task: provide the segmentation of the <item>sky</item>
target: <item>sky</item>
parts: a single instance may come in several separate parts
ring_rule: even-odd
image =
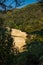
[[[16,8],[21,8],[27,6],[25,5],[31,4],[37,2],[37,0],[25,0],[25,2],[23,2],[23,5]],[[6,3],[8,6],[11,1],[12,3],[12,0],[8,0],[10,1]],[[13,8],[15,7],[14,4],[12,4]],[[0,9],[1,9],[1,8],[0,7]]]
[[[37,2],[37,0],[24,0],[23,5],[16,8],[21,8],[29,4],[31,4]],[[14,7],[14,4],[11,5]],[[8,0],[10,1],[12,0]]]
[[[25,4],[19,7],[21,8],[29,4],[31,4],[37,2],[37,0],[27,0],[23,3]]]
[[[38,0],[26,0],[25,2],[25,6],[27,4],[30,4],[36,2]]]

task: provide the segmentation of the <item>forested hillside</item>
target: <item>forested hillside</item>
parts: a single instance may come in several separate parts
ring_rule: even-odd
[[[4,18],[4,26],[5,26],[13,28],[19,29],[26,32],[27,34],[31,35],[35,35],[34,38],[37,34],[40,39],[40,36],[39,35],[43,34],[43,6],[40,5],[43,3],[33,3],[35,4],[27,5],[26,7],[19,9],[15,9],[7,11],[7,13],[1,14],[0,12],[0,16],[3,20]],[[43,38],[43,37],[42,36],[42,38]]]
[[[2,54],[1,52],[0,56],[2,56],[3,52],[5,56],[5,61],[4,62],[6,63],[0,65],[15,65],[13,64],[18,65],[43,65],[43,6],[40,5],[43,3],[35,3],[33,4],[28,5],[25,7],[20,9],[16,9],[10,10],[5,13],[1,11],[0,12],[0,22],[1,20],[0,24],[1,26],[0,27],[1,29],[0,30],[2,31],[5,26],[5,28],[8,27],[21,30],[27,33],[27,38],[26,45],[23,46],[24,51],[22,53],[18,52],[14,53],[12,47],[11,43],[13,42],[12,37],[11,39],[11,34],[10,36],[8,32],[6,35],[3,36],[3,32],[1,32],[0,33],[0,37],[1,35],[0,39],[3,39],[0,41],[3,41],[1,46],[2,46],[1,49],[2,49]],[[6,41],[7,38],[7,43],[10,43],[10,47],[9,44],[5,45],[6,44]],[[6,33],[6,29],[3,31],[5,31],[4,34]],[[6,50],[8,51],[5,53],[3,51],[7,51]],[[3,62],[3,58],[1,59]],[[8,64],[6,64],[7,61]],[[5,36],[5,38],[3,37]],[[2,44],[4,43],[5,43],[5,44]],[[4,41],[3,40],[4,38]],[[4,45],[4,48],[3,46]],[[7,49],[6,48],[7,46]],[[16,50],[17,52],[17,49]],[[9,51],[11,52],[8,52]],[[14,60],[11,60],[12,59]],[[1,61],[0,62],[1,64]]]
[[[17,28],[23,30],[21,31],[26,31],[28,33],[38,30],[41,30],[39,29],[43,28],[43,10],[42,12],[43,7],[41,7],[39,3],[35,3],[35,4],[28,5],[25,7],[17,10],[16,8],[14,11],[14,9],[10,11],[6,11],[8,12],[5,14],[1,14],[0,12],[0,17],[1,15],[3,19],[4,17],[5,21],[4,25],[6,26],[6,25],[13,28]],[[24,25],[25,25],[25,26],[24,27]]]

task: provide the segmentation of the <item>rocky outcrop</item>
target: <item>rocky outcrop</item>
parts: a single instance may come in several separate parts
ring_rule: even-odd
[[[26,39],[27,35],[26,32],[22,32],[21,30],[16,29],[12,29],[11,34],[13,38],[14,42],[13,41],[13,46],[15,43],[15,47],[19,49],[20,53],[21,52],[23,51],[23,47],[26,43]]]

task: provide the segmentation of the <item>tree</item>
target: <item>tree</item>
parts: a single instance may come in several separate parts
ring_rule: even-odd
[[[16,57],[15,52],[17,52],[13,50],[13,38],[11,36],[11,31],[9,30],[8,32],[8,29],[4,27],[3,23],[4,25],[4,19],[0,18],[0,65],[14,65],[15,64],[16,65]]]
[[[10,30],[8,31],[9,30],[5,27],[4,26],[4,21],[6,21],[2,18],[0,18],[0,65],[16,65],[16,57],[15,52],[18,53],[17,49],[15,50],[13,50],[13,38],[11,36],[11,31]],[[0,10],[6,12],[8,7],[9,9],[13,8],[12,5],[14,2],[15,4],[14,3],[15,7],[21,6],[21,3],[24,1],[18,0],[0,0],[0,8],[1,6]],[[8,2],[9,4],[10,5],[7,4]],[[2,8],[2,9],[1,10],[1,8]]]
[[[40,2],[41,7],[43,7],[43,0],[38,0],[39,4]],[[43,10],[43,9],[42,8],[42,10]]]
[[[43,0],[37,0],[42,3],[43,1]]]
[[[43,65],[43,42],[37,41],[39,40],[33,40],[35,41],[31,41],[30,45],[28,41],[26,45],[28,55],[27,56],[27,65]]]
[[[3,10],[4,8],[4,11],[6,11],[8,7],[9,9],[13,8],[12,4],[16,5],[14,6],[16,7],[20,6],[23,1],[24,3],[24,0],[0,0],[0,6]]]

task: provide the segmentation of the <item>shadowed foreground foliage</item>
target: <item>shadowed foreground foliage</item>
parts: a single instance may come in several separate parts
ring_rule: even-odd
[[[40,6],[40,3],[37,3],[27,6],[26,7],[21,9],[8,11],[8,12],[4,14],[0,13],[0,65],[43,65],[43,12],[42,11],[43,7]],[[13,40],[10,33],[12,32],[10,32],[5,28],[6,26],[9,27],[19,29],[26,32],[28,34],[26,44],[27,45],[23,46],[23,47],[25,51],[24,51],[21,53],[19,53],[15,55],[14,50],[13,52],[12,46]]]
[[[13,37],[12,39],[10,32],[11,34],[11,32],[7,30],[8,29],[4,27],[3,22],[4,24],[4,19],[0,18],[0,65],[12,65],[16,64],[16,56],[14,52],[17,52],[13,50]]]
[[[26,47],[27,51],[25,51],[22,53],[18,54],[17,63],[17,65],[43,65],[43,42],[39,42],[36,40],[32,41],[30,44],[29,42],[27,43],[25,49]]]

